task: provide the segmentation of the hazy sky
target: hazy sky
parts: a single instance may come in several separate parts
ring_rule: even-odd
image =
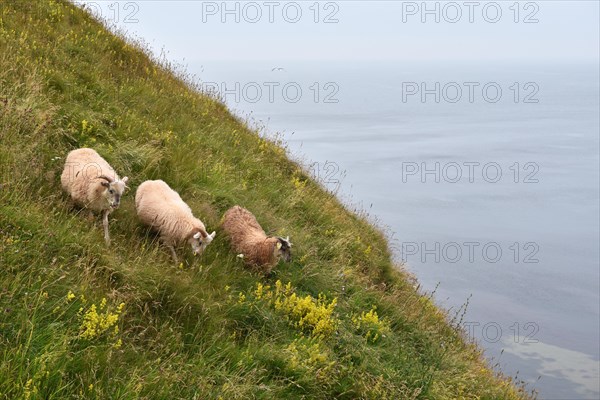
[[[432,60],[471,61],[506,60],[566,62],[599,61],[599,1],[541,1],[529,2],[499,1],[416,2],[396,1],[296,1],[258,1],[254,2],[218,1],[82,1],[111,21],[146,40],[156,49],[166,48],[169,52],[169,58],[194,64],[219,60],[277,60],[404,61]]]

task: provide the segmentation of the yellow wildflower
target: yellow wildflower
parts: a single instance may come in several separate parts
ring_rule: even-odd
[[[376,311],[376,307],[375,306],[367,313],[363,312],[359,315],[352,317],[352,322],[358,332],[362,335],[369,341],[373,343],[377,342],[381,337],[385,337],[385,335],[391,331],[388,320],[380,319]]]

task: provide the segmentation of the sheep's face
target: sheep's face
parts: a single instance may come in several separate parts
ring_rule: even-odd
[[[127,188],[126,184],[128,180],[128,177],[123,177],[125,178],[119,180],[110,182],[106,181],[100,183],[105,187],[105,196],[111,208],[115,209],[119,207],[121,198],[124,192]]]
[[[275,253],[278,258],[282,258],[285,262],[287,262],[291,261],[291,247],[292,245],[290,241],[289,242],[289,237],[285,238],[279,237],[278,236],[277,241],[275,248]]]
[[[201,255],[206,248],[212,241],[216,235],[216,232],[213,231],[211,234],[204,238],[203,238],[199,232],[193,235],[189,240],[194,255]]]

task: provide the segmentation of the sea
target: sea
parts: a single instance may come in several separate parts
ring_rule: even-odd
[[[396,261],[417,277],[423,292],[432,293],[437,305],[448,310],[455,323],[460,323],[469,339],[479,343],[491,365],[537,392],[542,399],[600,399],[599,152],[599,72],[598,63],[494,63],[336,62],[228,62],[186,66],[201,79],[204,90],[217,93],[236,114],[266,135],[283,137],[291,154],[351,209],[359,209],[387,233]]]

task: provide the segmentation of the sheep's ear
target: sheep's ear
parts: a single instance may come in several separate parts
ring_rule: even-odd
[[[128,180],[128,177],[123,177],[125,178],[122,178],[123,183],[127,184]]]
[[[214,239],[216,235],[216,231],[213,231],[209,236],[212,238],[210,239]]]
[[[279,237],[277,238],[281,244],[286,246],[287,247],[291,247],[292,245],[289,241],[289,236],[285,237],[287,238]]]
[[[194,240],[195,239],[199,239],[201,236],[200,232],[197,232],[197,233],[193,235]]]
[[[281,242],[278,241],[276,245],[276,246],[279,251],[282,247],[282,246]]]
[[[102,180],[101,185],[107,188],[109,188],[110,184],[108,182],[104,181],[103,182]]]

